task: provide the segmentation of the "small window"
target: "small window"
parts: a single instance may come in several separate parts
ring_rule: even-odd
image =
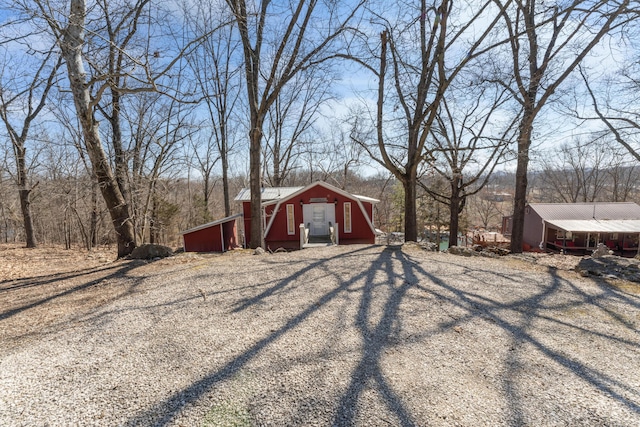
[[[573,238],[572,232],[569,231],[557,230],[557,239],[561,239],[572,240]]]
[[[286,206],[287,222],[287,229],[288,235],[295,235],[295,226],[294,205],[292,204],[287,204]]]
[[[350,233],[352,232],[352,228],[351,203],[349,202],[345,202],[344,205],[344,232],[346,233]]]

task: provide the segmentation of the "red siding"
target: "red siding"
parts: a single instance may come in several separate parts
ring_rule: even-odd
[[[250,202],[246,201],[242,203],[243,214],[244,216],[244,227],[245,243],[248,245],[251,240],[251,215]]]
[[[238,237],[236,220],[232,221],[226,222],[222,224],[223,230],[225,250],[231,250],[240,247],[240,243]]]
[[[340,225],[339,236],[339,244],[359,244],[364,243],[371,244],[375,243],[375,236],[368,224],[367,219],[360,208],[356,199],[350,199],[343,197],[338,197],[339,202],[336,208],[336,220]],[[344,202],[351,202],[351,206],[352,228],[350,233],[346,233],[344,227]],[[367,211],[367,204],[372,205],[369,203],[363,203],[366,214],[371,220],[371,213]]]
[[[375,236],[366,219],[372,220],[373,214],[373,204],[369,202],[361,202],[364,207],[365,215],[360,208],[357,199],[344,196],[318,184],[298,195],[282,201],[277,212],[274,212],[276,202],[265,207],[265,223],[268,227],[273,215],[276,215],[265,239],[266,245],[272,249],[283,247],[289,249],[298,249],[300,239],[299,226],[303,221],[303,208],[301,204],[310,204],[312,199],[324,199],[323,203],[333,203],[335,207],[335,218],[339,226],[339,244],[353,244],[358,243],[371,244],[375,243]],[[244,225],[245,241],[249,242],[251,238],[251,214],[249,201],[243,201],[242,206],[244,217]],[[344,202],[351,202],[352,210],[352,230],[349,234],[344,232]],[[286,205],[291,203],[294,207],[294,234],[289,235],[287,228]]]
[[[224,252],[239,247],[237,233],[236,219],[213,225],[209,227],[194,231],[183,235],[184,243],[184,250],[187,252]],[[221,229],[223,234],[221,236]]]
[[[302,207],[298,199],[293,199],[284,202],[280,205],[274,221],[265,240],[266,244],[272,249],[276,249],[280,246],[288,249],[299,248],[300,244],[300,239],[299,226],[302,222],[303,218]],[[287,204],[294,204],[294,235],[288,235],[286,208]],[[269,224],[275,205],[267,206],[267,218],[266,223]]]
[[[279,247],[299,247],[299,225],[303,220],[303,209],[300,203],[309,204],[312,199],[326,199],[326,203],[335,203],[335,219],[339,226],[339,244],[362,243],[375,244],[375,236],[368,224],[355,198],[349,198],[334,192],[318,184],[301,194],[281,203],[280,208],[265,240],[272,249]],[[294,235],[287,234],[286,204],[293,204],[296,226]],[[344,233],[344,202],[351,202],[352,210],[352,233]],[[371,203],[363,203],[367,212],[367,204],[370,211],[366,213],[371,218],[372,207]],[[267,217],[267,225],[269,222],[270,216]],[[276,206],[272,205],[271,209]]]
[[[186,252],[222,252],[221,231],[221,225],[219,224],[207,228],[190,233],[184,234],[184,248]]]

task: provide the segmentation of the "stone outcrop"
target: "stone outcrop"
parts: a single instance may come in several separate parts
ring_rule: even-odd
[[[620,279],[638,283],[640,283],[640,259],[634,258],[626,258],[609,255],[602,255],[595,257],[586,257],[580,260],[575,270],[583,276],[595,276]]]
[[[135,259],[154,259],[165,258],[173,255],[173,250],[166,246],[154,244],[145,244],[135,248],[129,256],[130,258]]]
[[[451,254],[465,256],[474,256],[495,257],[508,255],[511,252],[507,249],[490,246],[485,247],[477,244],[470,247],[458,246],[451,246],[446,252]]]

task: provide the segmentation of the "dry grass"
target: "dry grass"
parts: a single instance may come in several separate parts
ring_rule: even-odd
[[[112,262],[116,257],[116,251],[112,249],[96,249],[90,252],[78,249],[65,250],[60,246],[43,246],[29,250],[22,244],[0,244],[0,281],[4,283],[8,280],[36,278],[58,274],[75,272],[94,268]]]

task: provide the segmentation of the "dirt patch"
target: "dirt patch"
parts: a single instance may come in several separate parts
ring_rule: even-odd
[[[115,249],[98,248],[90,252],[78,249],[66,250],[59,246],[43,246],[29,250],[20,244],[0,244],[0,280],[3,284],[6,280],[18,279],[35,278],[62,273],[67,273],[94,268],[115,261],[117,254]]]
[[[115,260],[115,252],[108,250],[97,250],[92,252],[69,250],[53,246],[28,249],[18,245],[6,245],[0,245],[0,305],[3,309],[0,318],[4,325],[0,332],[0,340],[7,340],[5,350],[45,328],[50,327],[74,316],[85,313],[125,292],[115,279],[129,266],[129,262]]]
[[[202,254],[186,253],[156,261],[116,259],[116,249],[98,249],[90,252],[82,250],[67,250],[58,246],[44,246],[32,249],[16,244],[1,244],[0,249],[0,320],[3,326],[0,330],[0,340],[6,344],[0,352],[29,341],[32,336],[45,331],[52,334],[62,326],[88,315],[95,310],[130,294],[143,291],[140,287],[143,278],[154,274],[161,268],[189,264],[191,268],[197,268],[216,258],[220,254]]]

